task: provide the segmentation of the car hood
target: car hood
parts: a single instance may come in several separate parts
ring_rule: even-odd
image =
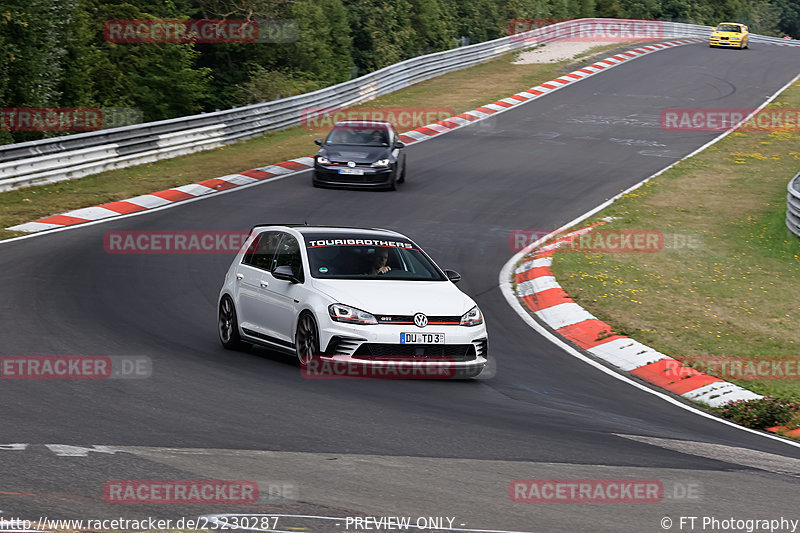
[[[736,32],[720,31],[715,31],[712,35],[712,36],[719,37],[738,37],[743,35],[743,33]]]
[[[436,316],[461,316],[475,305],[474,301],[449,281],[358,280],[325,280],[313,278],[314,287],[326,294],[335,302],[355,307],[373,314],[396,315],[412,315],[419,312]]]
[[[319,151],[319,155],[326,157],[331,160],[336,161],[352,161],[356,163],[371,163],[381,159],[389,158],[391,151],[389,147],[374,146],[336,145],[326,145]]]

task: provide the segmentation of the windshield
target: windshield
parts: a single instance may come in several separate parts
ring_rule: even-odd
[[[389,131],[385,129],[379,129],[367,127],[339,127],[331,131],[326,140],[326,144],[341,144],[371,146],[380,146],[389,147]]]
[[[740,26],[736,25],[728,24],[722,24],[717,27],[717,31],[726,32],[740,32],[741,30]]]
[[[329,279],[353,279],[433,281],[446,281],[447,279],[431,260],[415,245],[409,241],[395,238],[381,239],[359,236],[337,236],[333,238],[306,237],[306,243],[311,275],[316,278]]]

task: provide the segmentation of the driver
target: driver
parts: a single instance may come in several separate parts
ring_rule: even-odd
[[[389,252],[387,248],[377,248],[372,255],[368,268],[367,275],[375,275],[384,274],[390,271],[391,267],[387,265]]]

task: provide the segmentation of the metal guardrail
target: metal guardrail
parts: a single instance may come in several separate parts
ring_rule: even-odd
[[[350,81],[301,95],[222,111],[28,142],[0,146],[0,191],[76,178],[107,170],[140,164],[214,148],[259,135],[266,131],[281,129],[301,124],[303,110],[310,108],[342,108],[365,102],[425,80],[495,58],[508,52],[562,39],[571,32],[579,33],[582,24],[638,24],[655,22],[615,19],[576,19],[540,28],[532,42],[530,32],[417,57],[392,65]],[[661,29],[660,39],[708,37],[712,27],[680,23],[658,22]],[[752,35],[751,42],[788,42],[775,38]],[[800,46],[797,41],[790,41],[796,46]]]
[[[788,186],[786,220],[786,225],[789,230],[797,236],[800,237],[800,171],[789,183]]]

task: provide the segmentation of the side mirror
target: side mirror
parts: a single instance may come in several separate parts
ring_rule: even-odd
[[[453,270],[445,269],[444,272],[447,277],[450,281],[454,283],[458,283],[461,279],[461,275],[457,272]]]
[[[405,147],[406,146],[404,142],[397,140],[399,141],[395,141],[394,146],[394,148],[401,149]]]
[[[314,142],[316,145],[321,146],[323,145],[323,139],[319,138],[317,139],[315,139]]]
[[[287,265],[283,265],[276,268],[272,273],[273,277],[279,280],[288,281],[294,284],[299,283],[299,279],[296,278],[293,273],[291,268]]]

